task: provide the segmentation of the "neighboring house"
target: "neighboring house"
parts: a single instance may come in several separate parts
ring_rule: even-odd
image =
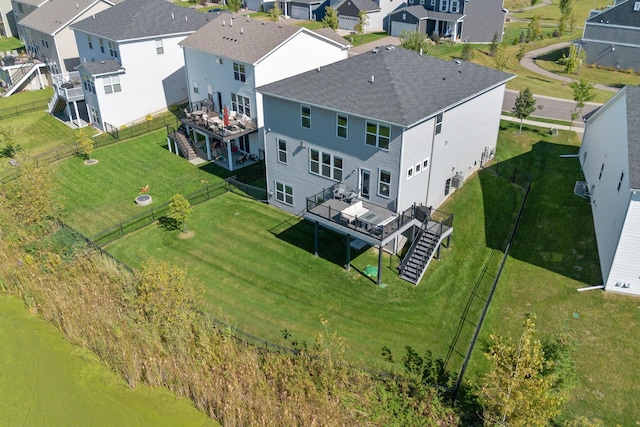
[[[324,8],[326,4],[326,0],[291,0],[289,1],[281,2],[279,6],[283,12],[283,16],[292,17],[290,18],[305,20],[320,20],[324,15]]]
[[[586,59],[589,64],[596,64],[601,66],[612,67],[623,70],[632,69],[640,72],[640,1],[636,0],[616,1],[616,5],[603,11],[592,11],[590,18],[586,21],[582,38],[577,42],[586,53]]]
[[[605,290],[629,294],[640,295],[640,86],[626,86],[603,106],[585,118],[586,126],[579,157],[586,183],[577,183],[576,188],[583,187],[591,203],[600,263]]]
[[[143,118],[147,115],[166,110],[169,106],[188,100],[183,53],[178,43],[212,20],[212,14],[202,13],[192,9],[179,7],[166,1],[150,0],[126,0],[114,7],[72,25],[81,63],[77,68],[90,120],[96,127],[106,130],[106,123],[116,128]]]
[[[180,43],[183,48],[191,107],[183,119],[186,131],[195,146],[204,147],[208,160],[226,158],[225,166],[232,170],[235,166],[234,157],[252,154],[254,158],[262,157],[262,142],[257,128],[261,124],[262,101],[255,91],[256,86],[263,85],[344,59],[348,56],[349,44],[334,31],[326,28],[314,31],[302,27],[278,24],[227,14],[220,14],[210,23]],[[230,119],[237,119],[238,123],[219,126],[212,119],[224,119],[223,114],[226,107]]]
[[[507,9],[503,9],[503,0],[468,0],[409,0],[408,6],[395,11],[389,16],[390,21],[389,32],[392,36],[398,36],[403,32],[413,32],[417,31],[431,37],[448,38],[455,42],[490,43],[496,33],[499,43],[502,39]]]
[[[13,9],[13,4],[11,0],[0,0],[0,36],[5,37],[9,37],[18,36],[17,24],[16,15]]]
[[[379,4],[372,0],[343,0],[335,6],[339,19],[339,28],[344,30],[355,31],[355,26],[359,23],[360,19],[359,15],[362,10],[367,13],[367,22],[363,32],[379,31],[383,30],[387,14],[383,12]],[[389,0],[382,0],[383,3],[389,3]]]
[[[411,228],[419,217],[437,207],[477,169],[492,157],[496,147],[505,83],[514,76],[463,61],[446,61],[391,46],[359,55],[300,75],[259,87],[263,100],[266,156],[266,177],[270,203],[292,213],[306,212],[306,218],[346,235],[356,237],[372,245],[385,246],[396,252],[402,243],[401,235],[411,240]],[[440,232],[438,239],[447,237]]]
[[[64,0],[62,1],[49,1],[45,2],[18,21],[18,29],[28,52],[36,55],[46,62],[51,74],[63,73],[74,70],[79,63],[78,51],[70,25],[92,15],[107,9],[122,0]]]
[[[41,6],[50,0],[11,0],[12,9],[14,13],[14,17],[16,23]],[[21,40],[23,35],[19,34]]]

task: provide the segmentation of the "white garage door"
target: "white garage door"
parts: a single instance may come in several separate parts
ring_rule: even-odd
[[[348,16],[344,16],[340,15],[339,18],[339,28],[344,30],[353,31],[354,31],[355,26],[359,21],[359,19],[355,17]]]
[[[291,18],[297,19],[308,20],[310,19],[309,14],[308,8],[296,6],[291,5]]]
[[[410,32],[415,32],[417,29],[415,24],[406,23],[402,22],[396,22],[392,21],[391,24],[391,36],[393,36],[398,37],[403,31]]]

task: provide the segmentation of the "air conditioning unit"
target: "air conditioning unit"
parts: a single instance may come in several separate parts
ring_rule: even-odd
[[[460,173],[456,173],[453,177],[451,182],[451,186],[457,189],[461,188],[462,187],[464,182],[464,178],[462,174]]]

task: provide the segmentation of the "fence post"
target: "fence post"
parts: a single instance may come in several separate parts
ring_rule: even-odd
[[[152,222],[155,221],[154,210],[152,207],[151,210]]]
[[[120,226],[121,236],[124,236],[123,225],[122,227],[122,222],[120,222]]]
[[[210,198],[209,190],[209,186],[207,183],[206,188],[207,200],[211,199]]]

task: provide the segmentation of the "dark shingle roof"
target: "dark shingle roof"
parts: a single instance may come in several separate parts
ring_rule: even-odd
[[[81,69],[86,71],[89,74],[93,76],[97,76],[114,73],[120,71],[124,72],[124,70],[120,64],[115,60],[107,60],[103,61],[96,61],[84,63],[78,66],[77,69]]]
[[[629,165],[629,180],[631,189],[640,189],[640,86],[625,86],[626,94],[627,124],[628,153]]]
[[[211,14],[202,13],[193,9],[179,7],[165,0],[126,0],[121,3],[92,17],[82,20],[71,27],[100,37],[116,41],[120,41],[173,34],[193,33],[212,19]]]
[[[373,11],[380,10],[380,6],[376,2],[372,0],[344,0],[334,7],[338,10],[342,4],[347,1],[351,1],[356,8],[361,11]]]
[[[182,41],[180,45],[224,57],[247,63],[254,64],[291,37],[300,32],[314,32],[303,27],[278,24],[259,20],[251,19],[237,15],[222,14],[216,17],[213,21]],[[349,45],[345,40],[335,36],[327,37],[326,29],[315,33],[332,41],[345,47]]]
[[[628,0],[608,9],[586,21],[588,23],[598,24],[598,23],[627,26],[640,28],[640,11],[633,11],[634,5],[638,0]]]
[[[392,12],[392,16],[393,15],[404,12],[408,13],[414,16],[420,20],[427,19],[427,18],[440,20],[445,21],[457,21],[463,17],[463,14],[459,14],[447,13],[425,9],[423,6],[417,5],[402,8]]]
[[[48,1],[38,8],[20,20],[20,25],[39,31],[43,33],[53,35],[68,25],[76,17],[95,4],[100,3],[100,0],[64,0],[62,1]],[[103,3],[108,4],[119,3],[122,0],[110,0]]]
[[[390,51],[381,47],[378,53],[369,52],[311,71],[257,88],[260,92],[301,102],[346,112],[404,126],[410,126],[423,119],[431,116],[463,100],[479,94],[514,77],[509,74],[463,61],[445,61],[400,48]]]

